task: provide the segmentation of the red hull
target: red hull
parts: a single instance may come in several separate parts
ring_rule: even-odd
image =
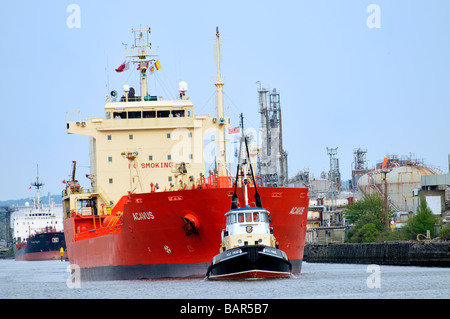
[[[120,229],[103,229],[91,230],[87,221],[78,217],[65,218],[64,226],[69,259],[72,264],[78,265],[81,269],[81,277],[85,280],[133,279],[146,278],[183,277],[204,277],[212,257],[218,253],[221,241],[221,232],[225,227],[224,214],[230,209],[232,188],[216,188],[140,194],[132,194],[123,208],[123,217]],[[293,265],[292,274],[300,273],[306,233],[306,221],[309,201],[307,188],[258,188],[263,205],[271,214],[271,224],[280,249],[286,252]],[[183,228],[184,224],[183,217],[189,214],[197,219],[199,227],[197,232],[187,236]],[[253,198],[254,190],[249,189],[249,198]],[[121,210],[117,206],[113,210]],[[99,219],[97,225],[101,224]]]

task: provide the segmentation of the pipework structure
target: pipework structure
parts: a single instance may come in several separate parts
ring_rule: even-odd
[[[336,158],[338,148],[328,148],[327,146],[327,153],[330,157],[330,169],[329,173],[328,178],[330,182],[330,187],[331,187],[330,191],[332,203],[332,210],[336,210],[336,196],[339,191],[341,184],[341,175],[339,169],[339,160],[340,159]]]
[[[366,156],[367,152],[367,149],[364,149],[360,147],[353,150],[354,160],[352,164],[352,184],[351,186],[353,190],[356,190],[357,188],[359,178],[368,172],[368,168]]]
[[[270,91],[262,87],[259,81],[260,86],[258,90],[259,100],[259,112],[261,115],[261,126],[260,130],[261,142],[261,146],[257,158],[257,175],[261,177],[263,182],[263,186],[268,187],[277,187],[286,186],[288,178],[287,153],[283,148],[282,131],[282,120],[280,102],[280,95],[274,88],[270,94]]]

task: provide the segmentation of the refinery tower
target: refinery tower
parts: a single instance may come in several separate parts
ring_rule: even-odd
[[[286,186],[288,178],[287,155],[283,148],[282,137],[282,123],[280,103],[280,95],[274,88],[271,94],[267,89],[260,87],[258,91],[259,97],[259,111],[261,115],[261,147],[257,159],[257,175],[261,177],[264,186],[269,187]]]

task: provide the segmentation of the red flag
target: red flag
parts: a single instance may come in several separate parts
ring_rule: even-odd
[[[129,63],[128,61],[124,61],[117,69],[114,70],[117,72],[121,72],[125,71],[129,69]]]
[[[240,132],[240,128],[238,127],[234,127],[236,128],[229,128],[228,133],[231,134],[239,133]]]

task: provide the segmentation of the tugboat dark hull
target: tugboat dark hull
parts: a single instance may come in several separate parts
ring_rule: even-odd
[[[292,265],[284,252],[278,249],[261,245],[248,245],[231,249],[217,255],[213,259],[211,264],[208,269],[207,278],[211,280],[249,279],[278,278],[289,278],[291,274]]]

